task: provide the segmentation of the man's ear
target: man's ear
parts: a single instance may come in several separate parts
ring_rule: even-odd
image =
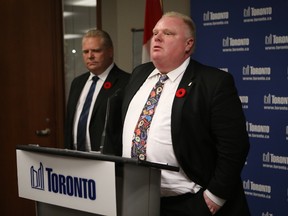
[[[185,52],[188,53],[191,51],[194,45],[194,38],[189,38],[188,40],[187,38],[186,45]]]

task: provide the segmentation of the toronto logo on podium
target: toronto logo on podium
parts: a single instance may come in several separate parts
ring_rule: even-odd
[[[65,174],[55,172],[53,169],[48,167],[44,168],[43,164],[40,162],[38,170],[32,165],[30,169],[30,174],[31,188],[44,191],[46,185],[47,191],[52,193],[81,198],[93,200],[96,200],[96,181],[93,179],[85,178],[76,176],[68,175],[63,175]]]
[[[38,170],[35,169],[34,166],[31,166],[30,170],[31,182],[31,187],[35,189],[44,190],[44,170],[43,165],[44,164],[40,163],[40,166]]]

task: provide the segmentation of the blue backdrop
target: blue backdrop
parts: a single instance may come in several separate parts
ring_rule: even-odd
[[[288,210],[288,0],[252,0],[242,1],[220,0],[191,0],[191,15],[197,26],[196,50],[193,58],[203,63],[220,68],[230,73],[234,76],[247,122],[247,130],[249,134],[251,146],[247,161],[242,173],[243,184],[250,208],[252,216],[288,216]]]

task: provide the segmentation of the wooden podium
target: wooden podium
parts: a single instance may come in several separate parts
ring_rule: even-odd
[[[96,153],[85,152],[63,149],[40,147],[33,145],[20,145],[16,147],[17,161],[17,168],[19,197],[34,200],[36,201],[36,211],[38,216],[66,216],[73,216],[106,215],[113,216],[158,216],[160,212],[160,185],[161,169],[173,171],[179,171],[178,167],[157,163]]]

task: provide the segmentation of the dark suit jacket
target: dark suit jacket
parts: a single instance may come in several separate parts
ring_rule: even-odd
[[[102,86],[94,105],[90,123],[89,128],[90,137],[91,143],[91,149],[94,151],[98,151],[101,144],[103,129],[104,129],[106,113],[107,103],[108,98],[114,94],[117,90],[121,89],[126,86],[131,75],[127,73],[120,69],[115,65],[111,70],[108,76],[105,81],[112,83],[111,88],[106,89]],[[65,148],[69,149],[73,149],[73,122],[77,104],[83,88],[88,78],[89,78],[90,72],[87,72],[73,79],[71,86],[68,100],[67,105],[67,109],[65,125]]]
[[[175,95],[172,109],[171,124],[173,148],[177,159],[184,171],[190,179],[219,197],[227,200],[223,208],[219,211],[219,215],[236,216],[245,216],[249,215],[249,211],[243,190],[240,175],[248,153],[249,147],[249,139],[246,130],[246,123],[241,104],[234,82],[233,77],[228,73],[215,68],[203,65],[191,59],[180,83],[178,89],[184,88],[185,95],[179,96]],[[130,79],[123,102],[122,111],[122,119],[124,120],[130,101],[146,79],[155,67],[152,63],[146,63],[135,68]]]

